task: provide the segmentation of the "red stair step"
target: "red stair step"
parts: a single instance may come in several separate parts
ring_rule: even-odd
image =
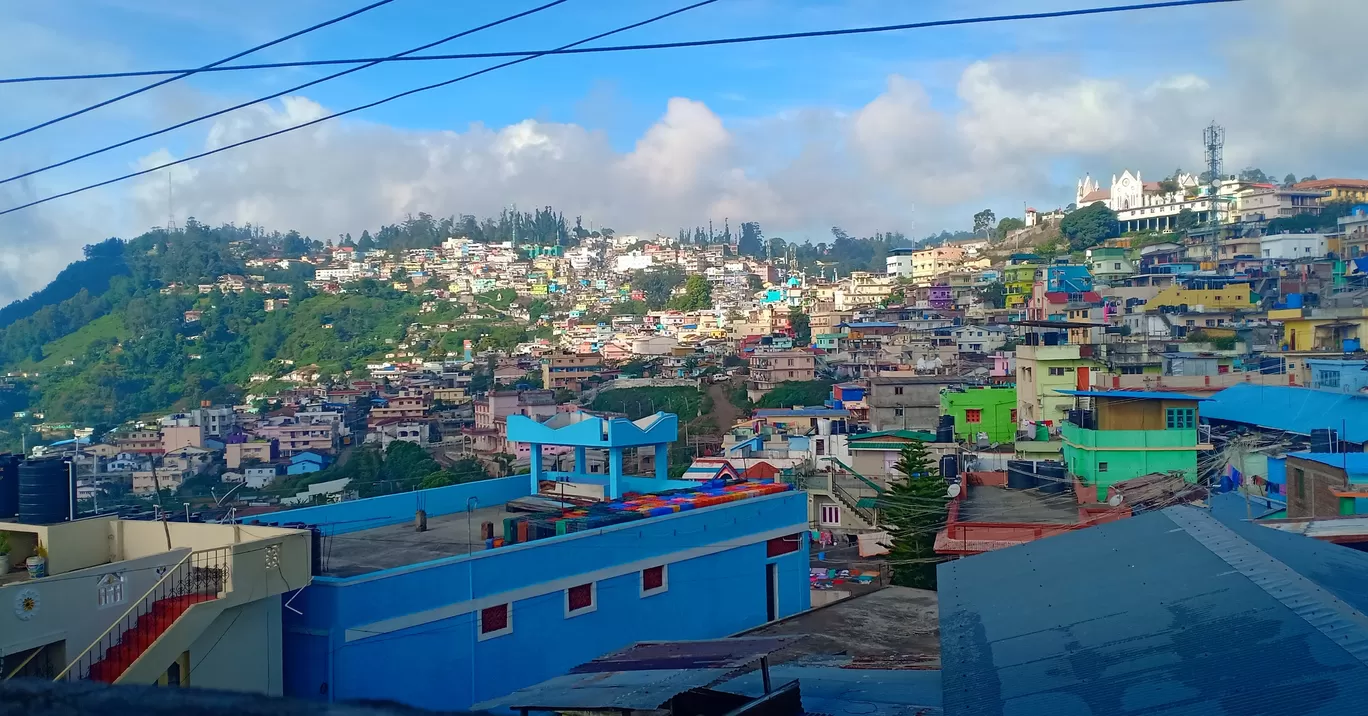
[[[90,666],[87,678],[91,680],[112,683],[118,679],[185,611],[195,604],[213,600],[217,596],[208,594],[193,594],[166,598],[153,603],[151,610],[138,616],[134,626],[124,631],[120,636],[119,643],[106,649],[103,658]]]

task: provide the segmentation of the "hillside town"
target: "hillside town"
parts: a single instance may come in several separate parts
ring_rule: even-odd
[[[192,346],[225,297],[252,297],[266,313],[287,311],[304,296],[368,295],[415,301],[416,317],[351,366],[276,356],[263,363],[232,402],[205,401],[112,426],[61,424],[25,413],[37,442],[0,459],[0,592],[13,593],[22,621],[0,632],[0,662],[7,673],[70,680],[183,684],[233,690],[335,699],[383,699],[432,708],[621,707],[620,702],[574,700],[552,686],[573,668],[652,639],[712,640],[758,628],[752,661],[794,648],[783,634],[823,633],[828,655],[867,664],[933,707],[955,714],[949,682],[1003,668],[973,662],[953,640],[986,638],[947,614],[1000,612],[1015,591],[1035,601],[1052,599],[1024,564],[1115,549],[1157,575],[1173,567],[1141,545],[1173,532],[1173,561],[1211,549],[1216,533],[1236,552],[1268,556],[1314,589],[1316,558],[1358,563],[1368,539],[1365,446],[1368,442],[1368,179],[1215,180],[1180,173],[1155,183],[1125,169],[1106,185],[1085,176],[1069,206],[1001,220],[981,214],[971,235],[889,249],[866,271],[803,263],[781,239],[753,246],[587,231],[571,246],[447,237],[427,248],[363,248],[349,238],[297,256],[242,254],[246,272],[158,289],[194,307],[178,315]],[[442,689],[404,666],[405,637],[439,629],[468,634],[428,655],[462,683]],[[664,630],[654,615],[699,604],[727,574],[731,607]],[[1055,567],[1056,589],[1086,593],[1123,584],[1099,572]],[[823,624],[843,611],[897,621],[902,630],[832,633]],[[519,671],[499,668],[490,648],[518,651],[552,639],[563,647]],[[1153,598],[1184,598],[1214,576],[1136,590]],[[227,668],[201,657],[228,635],[214,660],[269,657],[264,669]],[[63,367],[50,359],[6,377],[15,387]],[[982,588],[988,571],[1020,587]],[[1252,575],[1230,599],[1255,600]],[[1040,659],[1065,658],[1059,646],[1036,646]],[[266,280],[305,267],[305,281]]]

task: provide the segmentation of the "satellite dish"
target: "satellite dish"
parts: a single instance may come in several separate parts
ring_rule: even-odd
[[[947,495],[950,498],[957,498],[961,493],[961,485],[958,483],[953,483],[948,486]]]
[[[1123,502],[1123,496],[1118,492],[1111,496],[1107,501],[1110,506],[1115,507],[1119,507]]]

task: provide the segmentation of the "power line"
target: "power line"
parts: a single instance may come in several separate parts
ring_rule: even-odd
[[[369,5],[254,47],[201,67],[159,74],[173,74],[176,75],[115,97],[41,123],[20,131],[1,137],[0,142],[9,140],[131,97],[195,74],[213,70],[231,61],[353,17],[378,7],[388,4],[395,0],[379,0]]]
[[[880,33],[905,30],[1019,20],[1043,19],[1243,1],[1239,0],[1176,0],[1167,2],[1012,15],[967,18],[841,29],[773,34],[674,42],[546,50],[533,50],[388,57],[373,57],[236,65],[201,68],[194,72],[222,72],[368,63],[499,58],[552,54],[557,55],[586,54],[715,46],[784,40]],[[148,70],[124,72],[0,78],[1,84],[120,78],[174,74],[189,70]]]
[[[296,125],[156,166],[151,168],[126,174],[119,177],[50,196],[0,211],[1,216],[50,201],[133,178],[290,132],[390,102],[397,99],[450,85],[542,56],[536,55],[494,65],[448,80],[423,86]],[[717,2],[717,0],[701,0],[687,6],[580,40],[556,49],[566,49],[656,22],[684,12]],[[565,0],[556,0],[557,4]]]
[[[1,185],[53,169],[146,139],[158,136],[174,130],[256,104],[267,101],[374,66],[378,61],[343,70],[266,96],[244,102],[110,145],[51,164],[0,180]],[[390,57],[397,57],[417,52],[543,11],[564,3],[569,0],[553,0],[547,3],[522,12],[499,19],[396,54]]]
[[[453,84],[497,70],[551,54],[558,54],[587,43],[642,26],[712,3],[717,0],[702,0],[691,5],[556,48],[521,57],[448,80],[416,88],[313,120],[163,164],[32,201],[0,211],[1,216],[51,201],[123,181],[283,134],[387,103],[400,98]],[[1167,2],[1134,5],[1112,6],[1045,13],[1023,14],[941,21],[920,24],[915,26],[929,26],[1051,18],[1221,3],[1240,2],[1244,0],[1171,0]],[[75,161],[162,132],[157,132],[49,166],[2,180],[1,184]],[[699,41],[716,43],[721,41]]]

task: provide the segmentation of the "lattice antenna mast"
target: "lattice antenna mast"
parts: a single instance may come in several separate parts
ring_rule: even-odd
[[[168,214],[166,228],[167,232],[173,232],[177,230],[177,226],[174,216],[173,190],[171,173],[169,170],[166,174],[167,184],[167,196]]]

